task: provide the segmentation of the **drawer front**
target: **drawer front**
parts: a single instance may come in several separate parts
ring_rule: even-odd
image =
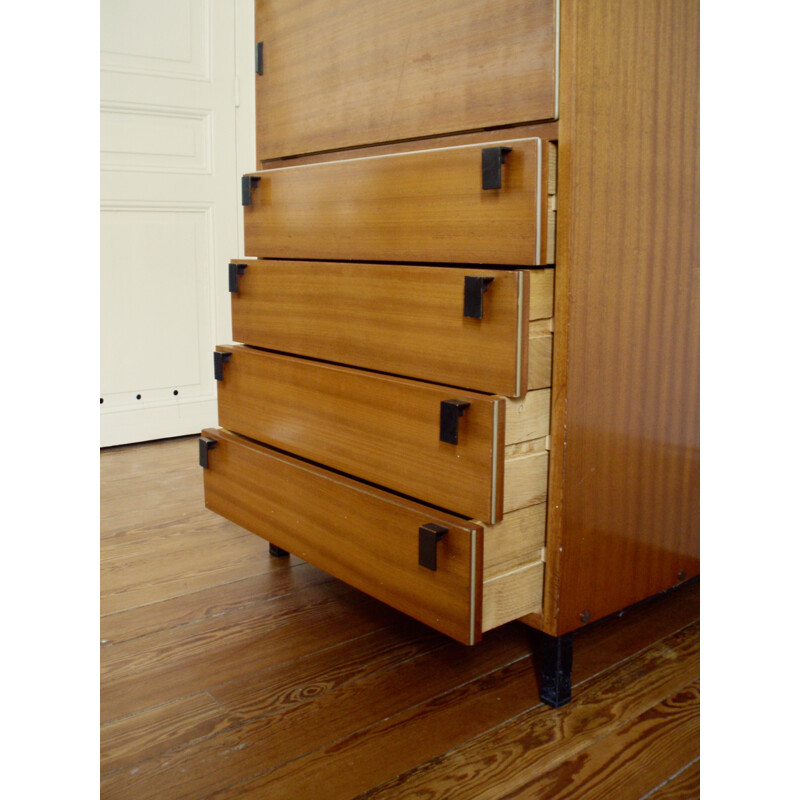
[[[204,471],[205,502],[208,508],[342,580],[434,628],[468,645],[477,642],[481,634],[483,535],[482,527],[394,496],[273,451],[223,430],[204,430],[202,436],[213,440]],[[447,529],[436,547],[436,570],[420,565],[420,527],[433,524]]]
[[[455,512],[492,522],[502,517],[505,431],[505,399],[255,350],[244,346],[217,347],[217,353],[226,355],[218,385],[219,424],[225,428],[329,467]],[[457,444],[441,440],[442,403],[457,400],[470,405],[460,410],[450,403],[443,411],[454,422]]]
[[[256,346],[491,393],[519,397],[528,385],[528,361],[529,319],[541,306],[552,307],[552,270],[535,271],[533,282],[528,270],[519,271],[260,260],[234,263],[233,270],[239,270],[232,295],[233,340]]]
[[[328,0],[256,0],[256,41],[262,42],[263,68],[256,77],[257,155],[263,159],[545,119],[555,118],[555,32],[556,0],[352,0],[332,3]]]
[[[542,139],[528,138],[477,145],[465,145],[276,168],[252,174],[258,180],[247,198],[243,192],[246,255],[268,258],[491,264],[532,266],[545,263],[540,221],[548,184],[542,180]],[[487,162],[486,176],[490,187],[497,178],[501,188],[484,188],[484,158]],[[501,148],[509,148],[502,163]]]

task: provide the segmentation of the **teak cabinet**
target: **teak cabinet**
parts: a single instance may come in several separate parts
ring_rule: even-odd
[[[213,354],[221,428],[203,431],[199,444],[208,507],[270,541],[273,556],[289,552],[466,644],[477,644],[483,632],[516,619],[542,631],[542,698],[555,707],[569,701],[573,630],[699,574],[698,64],[699,12],[696,0],[305,0],[256,0],[257,171],[241,177],[246,259],[230,261],[229,278],[235,345],[220,345]]]

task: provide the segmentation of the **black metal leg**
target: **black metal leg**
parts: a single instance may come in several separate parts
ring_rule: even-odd
[[[289,552],[271,543],[269,545],[269,552],[271,556],[276,557],[286,557],[290,555]]]
[[[571,679],[573,648],[573,633],[555,637],[540,633],[541,647],[540,653],[541,663],[540,698],[546,704],[554,708],[558,708],[568,703],[571,699]]]

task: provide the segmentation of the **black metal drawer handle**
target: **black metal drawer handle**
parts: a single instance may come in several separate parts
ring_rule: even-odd
[[[231,360],[231,353],[215,351],[213,355],[214,367],[214,374],[215,380],[220,381],[224,380],[224,373],[223,364]]]
[[[208,451],[216,447],[217,445],[217,440],[209,437],[199,437],[199,463],[201,467],[207,469],[209,465],[208,458]]]
[[[470,405],[469,402],[456,399],[441,401],[440,408],[440,440],[447,443],[458,445],[458,427],[459,419]]]
[[[482,148],[482,190],[500,189],[502,181],[502,166],[505,162],[506,156],[513,148],[500,146],[500,147]]]
[[[449,528],[433,523],[429,523],[419,527],[418,560],[419,565],[436,572],[437,566],[437,543],[449,532]]]
[[[471,276],[465,276],[464,281],[464,316],[470,318],[483,319],[483,297],[485,293],[494,279],[493,277]]]
[[[239,293],[239,277],[243,275],[246,269],[247,265],[241,264],[229,263],[229,293]]]
[[[247,206],[252,204],[252,193],[260,181],[260,177],[249,175],[242,176],[242,205]]]

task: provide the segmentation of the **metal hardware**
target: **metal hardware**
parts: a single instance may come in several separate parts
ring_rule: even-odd
[[[571,699],[571,675],[573,655],[573,634],[569,633],[559,636],[550,636],[541,632],[541,665],[540,698],[544,703],[554,708],[558,708],[568,703]]]
[[[214,376],[217,381],[222,381],[224,377],[223,368],[223,364],[231,360],[231,353],[215,351],[213,355],[214,357]]]
[[[506,155],[513,149],[509,147],[492,147],[482,149],[482,189],[486,190],[495,189],[500,189],[502,181],[502,164],[505,163]]]
[[[418,556],[418,561],[419,565],[436,572],[437,566],[437,543],[449,532],[449,528],[433,523],[429,523],[419,527]]]
[[[256,74],[263,75],[263,42],[257,42],[255,49],[255,70]]]
[[[238,277],[243,275],[246,269],[247,265],[230,263],[229,266],[229,292],[234,293],[238,293],[239,291]]]
[[[479,319],[483,319],[483,296],[494,279],[493,277],[471,276],[465,276],[464,281],[464,316]]]
[[[271,556],[276,557],[286,557],[290,555],[289,551],[283,549],[271,543],[269,545],[269,552]]]
[[[684,581],[686,577],[686,573],[685,570],[680,570],[678,573],[678,580],[680,581]]]
[[[200,466],[207,469],[209,465],[208,460],[208,451],[217,446],[217,440],[209,437],[199,437],[199,462]]]
[[[256,188],[260,179],[258,176],[246,175],[242,177],[242,205],[247,206],[252,204],[252,192],[254,188]]]
[[[454,444],[458,444],[458,421],[470,405],[469,402],[456,399],[441,401],[440,408],[440,440],[447,443]]]
[[[581,622],[585,624],[589,622],[591,618],[591,615],[589,611],[584,611],[580,613],[579,617]]]

